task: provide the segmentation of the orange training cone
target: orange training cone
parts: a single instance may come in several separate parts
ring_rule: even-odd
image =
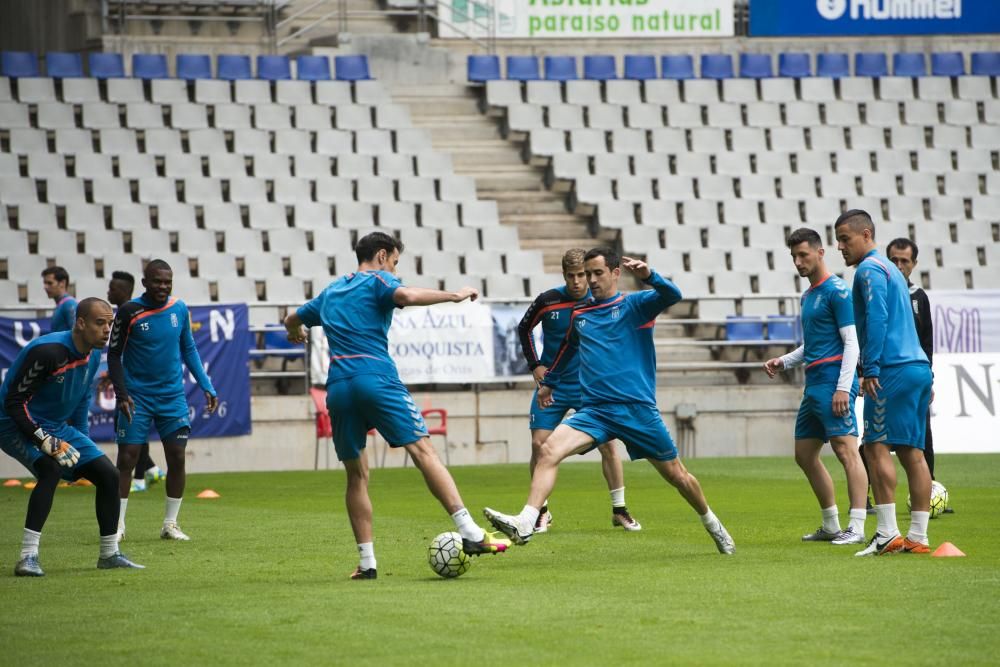
[[[3,487],[17,487],[22,485],[22,481],[15,479],[9,479],[4,482]]]
[[[207,489],[196,495],[197,498],[206,499],[214,499],[222,497],[220,494],[211,489]]]
[[[967,555],[959,549],[953,544],[949,542],[943,542],[932,554],[933,557],[963,557]]]

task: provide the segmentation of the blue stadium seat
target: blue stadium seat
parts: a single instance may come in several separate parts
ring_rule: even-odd
[[[772,62],[770,54],[756,54],[742,53],[739,58],[739,72],[741,78],[752,78],[756,79],[773,77],[773,73]]]
[[[661,57],[661,75],[663,79],[672,79],[679,80],[695,78],[693,59],[691,55],[665,55]]]
[[[253,78],[250,57],[246,55],[239,55],[221,54],[217,56],[217,78],[225,80],[244,80]]]
[[[301,80],[318,81],[332,80],[329,59],[325,56],[303,55],[297,57],[296,61],[297,65],[297,78]]]
[[[837,78],[850,76],[849,62],[847,53],[818,53],[817,58],[816,77]]]
[[[656,59],[654,55],[624,55],[624,78],[634,80],[645,80],[658,78]]]
[[[584,78],[592,80],[608,80],[617,78],[616,64],[614,56],[608,55],[589,55],[584,57]]]
[[[102,53],[90,53],[88,56],[88,66],[91,77],[100,79],[119,78],[124,78],[125,74],[124,63],[122,55],[118,53]]]
[[[781,53],[779,56],[779,77],[800,78],[812,76],[810,54],[806,53]]]
[[[32,52],[3,51],[0,55],[0,75],[13,78],[28,77],[38,77],[40,74],[37,56]]]
[[[703,54],[700,59],[701,73],[701,78],[706,79],[726,79],[734,77],[732,58],[729,54]]]
[[[169,77],[166,55],[160,54],[145,54],[137,53],[132,55],[132,74],[133,78],[147,79],[165,79]]]
[[[923,53],[897,53],[893,55],[893,75],[905,77],[921,77],[927,75],[927,67],[925,57]]]
[[[796,318],[785,315],[768,315],[768,340],[785,340],[799,342],[802,340],[800,321]]]
[[[83,61],[82,56],[78,53],[56,52],[48,52],[46,55],[46,68],[48,76],[54,78],[80,78],[84,76]]]
[[[186,80],[207,79],[212,79],[212,65],[210,56],[203,54],[178,54],[175,61],[177,78]]]
[[[946,52],[944,53],[933,53],[931,56],[931,72],[933,76],[949,76],[947,77],[961,76],[965,74],[964,59],[962,52]]]
[[[880,77],[889,75],[887,56],[883,53],[860,52],[855,54],[855,76],[862,77]]]
[[[539,62],[536,56],[507,56],[506,64],[507,66],[507,79],[523,81],[536,80],[540,80],[539,69]]]
[[[290,63],[288,56],[276,55],[257,55],[257,76],[259,79],[272,80],[291,80]]]
[[[762,320],[758,318],[745,318],[741,316],[736,316],[730,315],[726,317],[726,339],[732,341],[757,341],[764,340],[764,324]]]
[[[488,81],[501,79],[500,66],[500,61],[498,56],[494,55],[469,55],[467,58],[467,78],[469,82],[484,83]]]
[[[994,76],[1000,76],[1000,52],[974,52],[971,56],[971,75]]]
[[[365,80],[371,79],[369,72],[367,57],[364,55],[346,55],[342,56],[335,56],[336,80],[348,81]]]
[[[578,79],[576,59],[571,56],[545,56],[544,61],[545,79],[549,80],[562,81],[573,80]]]

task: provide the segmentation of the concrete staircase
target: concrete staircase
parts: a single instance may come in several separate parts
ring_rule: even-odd
[[[456,173],[475,177],[479,198],[497,201],[502,225],[517,226],[523,249],[543,250],[546,273],[561,273],[561,256],[569,247],[592,247],[596,241],[590,230],[590,218],[567,212],[564,194],[551,192],[544,187],[544,168],[525,164],[519,146],[502,138],[497,119],[481,114],[475,92],[467,86],[450,84],[410,86],[390,84],[394,101],[409,106],[414,126],[429,131],[435,149],[451,155]]]

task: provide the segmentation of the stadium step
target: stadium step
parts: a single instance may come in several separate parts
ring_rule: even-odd
[[[543,190],[533,191],[496,192],[490,194],[490,198],[497,201],[501,216],[516,215],[551,214],[566,213],[565,197]]]
[[[493,191],[508,191],[512,190],[521,191],[536,189],[542,190],[541,170],[521,165],[464,165],[455,169],[456,173],[476,178],[478,192],[485,195]]]

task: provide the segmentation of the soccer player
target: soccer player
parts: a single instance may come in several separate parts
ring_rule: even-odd
[[[488,534],[473,521],[448,470],[440,461],[428,437],[423,417],[403,383],[388,350],[388,332],[395,309],[477,299],[479,292],[470,286],[454,292],[403,286],[394,273],[404,245],[385,233],[373,232],[358,240],[355,250],[359,269],[333,282],[317,296],[284,319],[290,342],[305,342],[306,327],[323,326],[331,354],[327,383],[327,403],[332,423],[334,447],[347,472],[346,505],[361,561],[349,578],[357,580],[377,579],[377,564],[373,547],[372,507],[368,491],[369,467],[365,448],[368,430],[375,427],[391,447],[403,447],[425,478],[429,490],[450,514],[462,538],[466,555],[504,552],[510,542]]]
[[[861,392],[865,395],[863,443],[873,490],[878,527],[866,548],[855,554],[859,556],[878,555],[896,552],[929,553],[927,532],[931,486],[930,472],[923,455],[924,433],[931,392],[931,370],[926,356],[920,346],[909,300],[907,281],[895,266],[876,250],[873,221],[866,211],[852,209],[842,214],[834,224],[838,247],[848,265],[856,266],[853,289],[853,301],[861,355]],[[894,450],[907,475],[911,500],[911,523],[905,540],[898,531],[895,510],[896,469],[890,454]]]
[[[56,304],[51,320],[51,332],[71,330],[74,326],[77,303],[76,299],[68,293],[69,274],[63,267],[53,266],[42,270],[43,287],[48,297],[54,300]]]
[[[120,503],[119,532],[124,536],[126,511],[133,473],[142,445],[147,444],[151,424],[155,425],[163,445],[167,466],[165,515],[160,534],[161,538],[186,541],[190,539],[178,526],[177,520],[186,481],[185,449],[190,433],[189,410],[184,391],[184,365],[188,368],[205,395],[206,409],[211,414],[218,406],[217,394],[203,366],[191,332],[189,311],[183,301],[172,297],[172,270],[164,260],[154,259],[145,267],[142,283],[146,290],[142,296],[127,302],[119,308],[114,321],[108,358],[108,369],[115,389],[117,402],[116,429],[118,457]]]
[[[0,387],[3,410],[0,414],[0,449],[17,460],[38,479],[28,501],[20,558],[14,570],[16,576],[45,576],[38,559],[41,532],[51,509],[56,489],[61,478],[69,480],[88,479],[96,488],[95,504],[100,536],[99,569],[141,568],[118,551],[117,526],[119,505],[117,489],[118,475],[114,466],[89,437],[89,417],[90,391],[101,360],[101,349],[107,344],[113,317],[110,305],[98,298],[86,298],[80,302],[76,311],[77,318],[71,331],[54,332],[34,339],[19,352]]]
[[[804,344],[788,354],[765,361],[764,370],[772,379],[779,370],[805,365],[805,388],[795,426],[795,460],[807,477],[820,506],[823,524],[814,532],[803,536],[802,541],[829,541],[836,545],[865,544],[865,532],[867,480],[857,445],[858,434],[854,405],[858,390],[856,371],[859,352],[850,290],[842,280],[828,271],[825,262],[822,241],[818,233],[802,227],[788,236],[787,245],[798,273],[809,280],[810,286],[801,297],[801,315]],[[828,440],[846,473],[850,507],[848,528],[841,530],[833,482],[820,456],[823,445]]]
[[[591,301],[574,307],[569,328],[537,392],[540,408],[550,407],[561,389],[563,367],[575,354],[579,354],[579,380],[582,387],[581,409],[557,426],[538,452],[527,503],[518,515],[506,515],[489,508],[483,510],[488,520],[519,545],[529,541],[542,506],[554,487],[559,463],[570,455],[588,451],[597,445],[617,437],[623,441],[632,459],[646,458],[697,512],[721,554],[736,553],[733,540],[708,505],[698,480],[686,470],[657,408],[655,392],[655,353],[652,331],[656,316],[681,299],[680,290],[641,261],[624,256],[620,261],[625,268],[653,289],[625,295],[617,291],[621,271],[617,254],[608,247],[593,248],[585,256],[585,270],[591,293]]]
[[[147,442],[141,446],[131,487],[131,492],[142,492],[146,490],[148,483],[152,484],[164,478],[164,474],[152,459],[149,453],[149,446]],[[108,301],[117,309],[130,300],[134,291],[135,279],[132,274],[124,271],[113,271],[108,287]]]
[[[542,293],[533,302],[518,325],[518,334],[521,342],[522,352],[537,383],[541,382],[569,326],[572,308],[587,297],[589,293],[583,262],[586,251],[581,249],[571,249],[561,258],[565,284]],[[578,363],[575,357],[563,369],[561,374],[565,379],[552,405],[542,409],[538,404],[536,390],[530,408],[531,447],[530,471],[533,475],[539,449],[570,409],[580,409],[580,393]],[[626,505],[622,464],[614,444],[609,442],[598,446],[602,459],[602,471],[607,482],[612,504],[612,526],[620,526],[627,531],[640,531],[642,526],[630,515]],[[534,528],[535,533],[546,532],[553,519],[546,498]],[[543,347],[541,358],[537,353],[532,332],[540,321],[543,333]]]

